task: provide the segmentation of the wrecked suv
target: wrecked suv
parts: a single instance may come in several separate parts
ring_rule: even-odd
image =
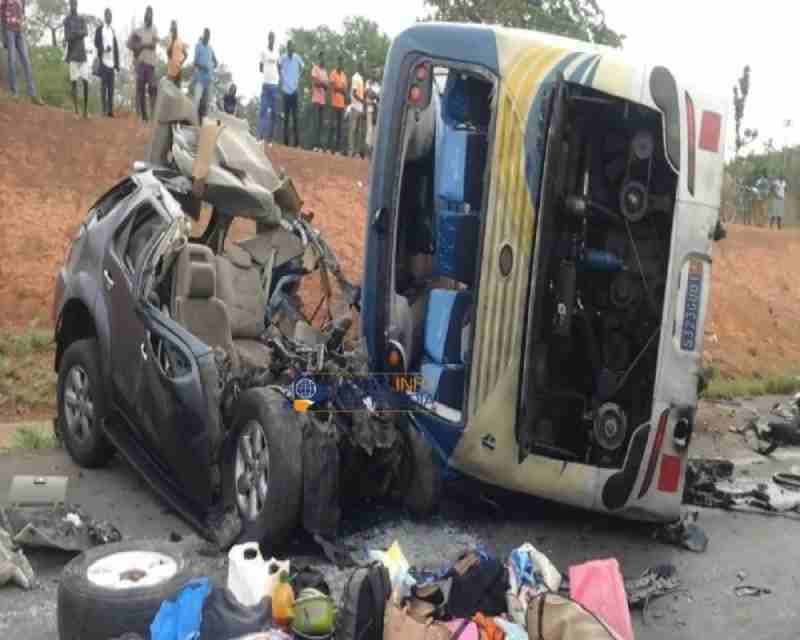
[[[308,531],[331,540],[335,536],[342,496],[380,498],[400,495],[414,511],[430,511],[437,495],[431,448],[404,422],[383,418],[375,392],[347,381],[366,371],[366,354],[347,334],[361,293],[344,278],[332,252],[305,214],[290,180],[277,175],[242,122],[220,114],[198,127],[191,104],[167,82],[162,84],[156,110],[157,121],[147,161],[98,200],[85,218],[57,277],[55,299],[58,387],[57,430],[73,460],[86,467],[103,465],[117,449],[196,528],[223,546],[241,538],[279,544],[301,520]],[[295,411],[293,389],[299,374],[341,379],[338,391],[312,413]],[[325,316],[315,326],[305,319],[300,284],[311,273],[319,277],[322,300],[313,316]],[[236,220],[247,220],[256,233],[239,243],[228,233]]]

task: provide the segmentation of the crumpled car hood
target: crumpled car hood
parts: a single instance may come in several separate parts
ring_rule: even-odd
[[[148,162],[157,165],[167,165],[171,159],[180,172],[190,178],[201,179],[206,188],[202,199],[212,204],[219,213],[250,218],[270,224],[279,224],[280,210],[275,201],[275,194],[285,187],[286,180],[279,176],[260,146],[250,133],[246,122],[223,113],[214,112],[206,118],[202,128],[198,124],[192,101],[170,82],[163,80],[160,86],[155,116],[157,122],[148,153]]]

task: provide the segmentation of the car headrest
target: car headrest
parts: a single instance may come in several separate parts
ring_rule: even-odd
[[[205,299],[214,298],[216,291],[216,275],[214,267],[212,264],[201,262],[196,262],[191,264],[191,281],[189,293],[189,298],[194,299]]]
[[[175,278],[173,286],[173,298],[184,297],[190,297],[191,275],[191,268],[194,263],[201,263],[214,264],[214,255],[210,248],[204,245],[195,243],[188,243],[181,251],[175,263]]]

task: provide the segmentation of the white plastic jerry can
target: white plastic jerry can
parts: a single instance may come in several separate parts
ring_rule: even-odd
[[[232,547],[228,555],[229,562],[228,571],[227,587],[236,597],[242,605],[250,607],[260,603],[266,597],[270,596],[279,582],[279,577],[282,572],[290,573],[290,561],[278,561],[275,557],[266,562],[261,555],[258,543],[252,542]]]

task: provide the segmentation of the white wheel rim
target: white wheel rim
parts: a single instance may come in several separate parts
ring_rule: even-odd
[[[171,557],[162,553],[146,551],[115,552],[96,561],[88,568],[87,573],[88,580],[95,586],[112,590],[123,590],[153,587],[169,580],[177,574],[178,570],[177,562]]]

